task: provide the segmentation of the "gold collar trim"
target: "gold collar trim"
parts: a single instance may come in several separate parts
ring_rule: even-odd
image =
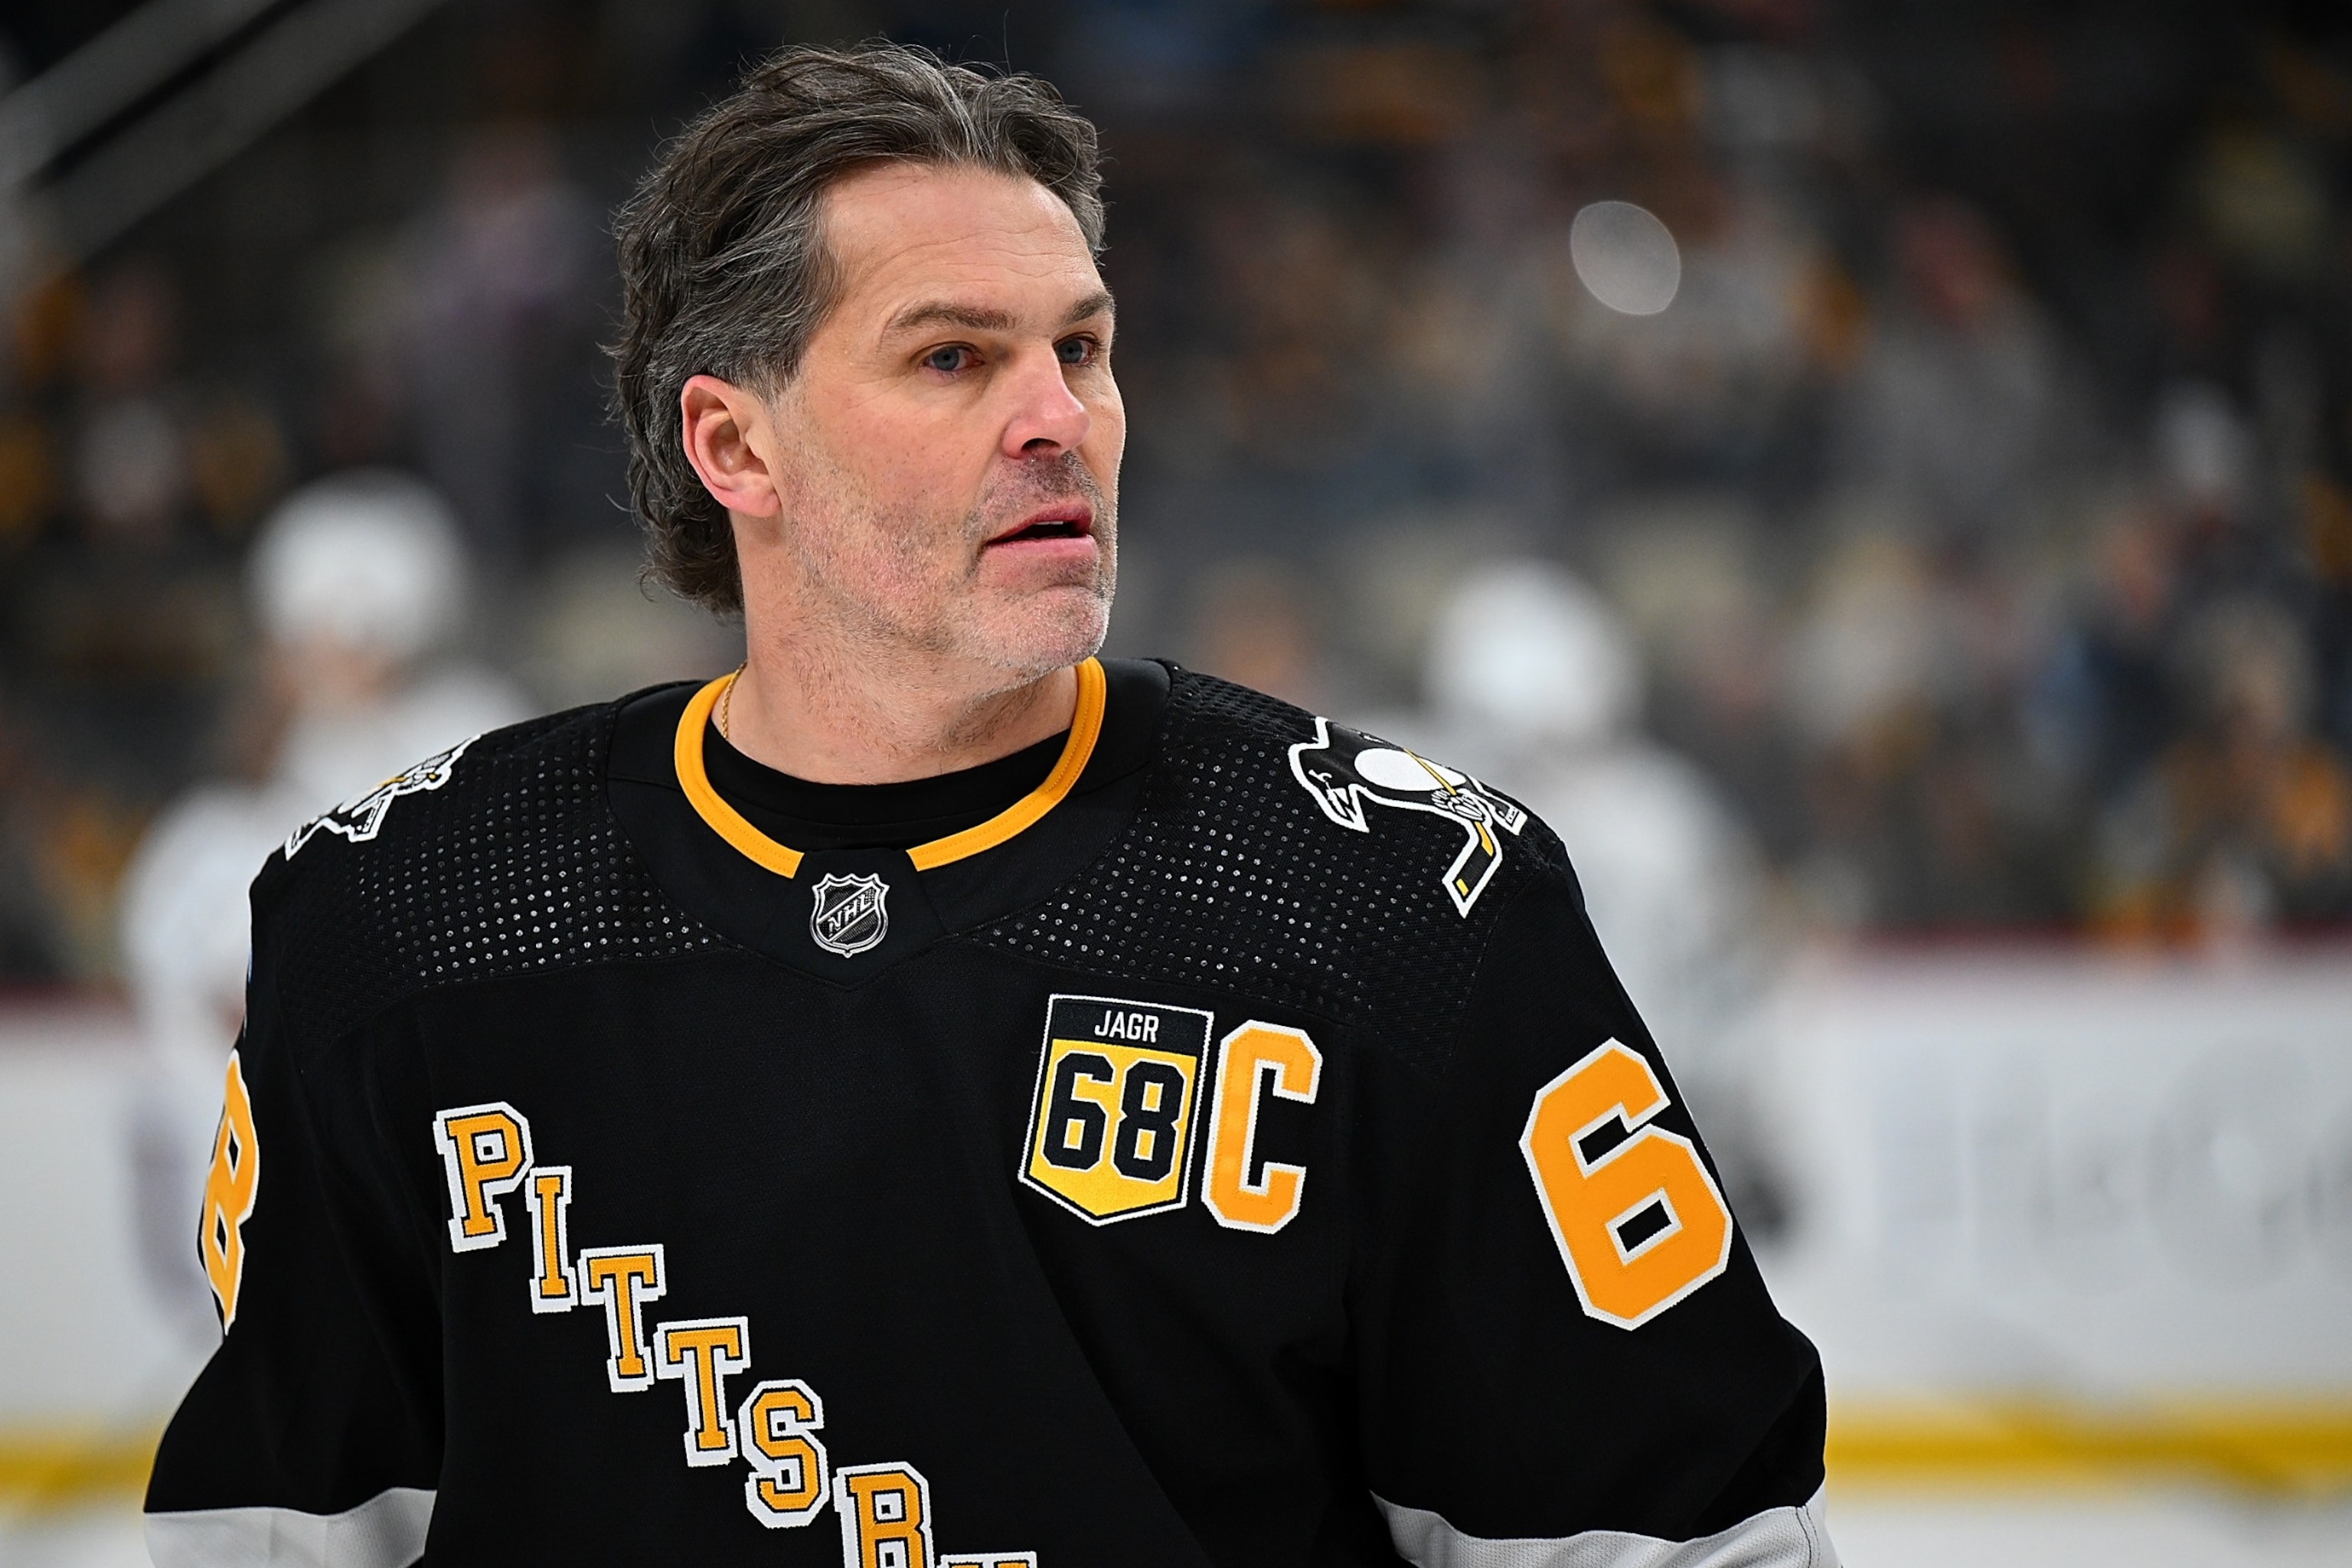
[[[1076,711],[1061,754],[1047,777],[1024,797],[992,817],[969,829],[917,846],[907,852],[917,871],[929,870],[1002,845],[1042,819],[1066,796],[1083,773],[1099,738],[1106,707],[1107,679],[1098,660],[1089,658],[1076,667],[1078,687]],[[711,680],[693,696],[680,718],[674,745],[675,770],[688,800],[703,821],[741,854],[770,871],[788,879],[795,876],[804,855],[762,833],[718,794],[709,782],[703,761],[703,734],[712,711],[740,673],[740,669]]]

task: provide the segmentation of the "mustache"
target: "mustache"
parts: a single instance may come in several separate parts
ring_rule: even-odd
[[[992,484],[968,521],[977,534],[985,538],[1008,512],[1022,511],[1038,504],[1080,498],[1093,507],[1098,524],[1109,517],[1110,508],[1101,485],[1075,452],[1065,452],[1049,458],[1025,459],[1017,470],[1000,484]]]

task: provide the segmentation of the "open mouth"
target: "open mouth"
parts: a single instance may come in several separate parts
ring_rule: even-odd
[[[1021,525],[991,541],[991,544],[1006,544],[1088,537],[1091,531],[1091,509],[1080,504],[1054,508],[1025,520]]]
[[[1059,521],[1050,521],[1027,525],[1003,539],[998,542],[1015,542],[1031,540],[1082,537],[1086,531],[1074,523]]]

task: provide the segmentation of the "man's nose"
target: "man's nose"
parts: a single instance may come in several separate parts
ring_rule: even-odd
[[[1091,430],[1091,414],[1071,390],[1057,355],[1050,349],[1040,354],[1024,356],[1013,376],[1013,407],[1003,436],[1003,454],[1009,458],[1028,458],[1055,456],[1078,448]]]

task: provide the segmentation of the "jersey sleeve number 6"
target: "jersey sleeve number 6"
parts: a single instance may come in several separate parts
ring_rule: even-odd
[[[1672,1102],[1644,1058],[1612,1038],[1547,1085],[1537,1095],[1520,1142],[1550,1229],[1586,1314],[1628,1330],[1638,1328],[1724,1272],[1729,1255],[1733,1221],[1718,1190],[1689,1140],[1649,1123]],[[1606,1131],[1612,1122],[1622,1133],[1610,1145]]]

